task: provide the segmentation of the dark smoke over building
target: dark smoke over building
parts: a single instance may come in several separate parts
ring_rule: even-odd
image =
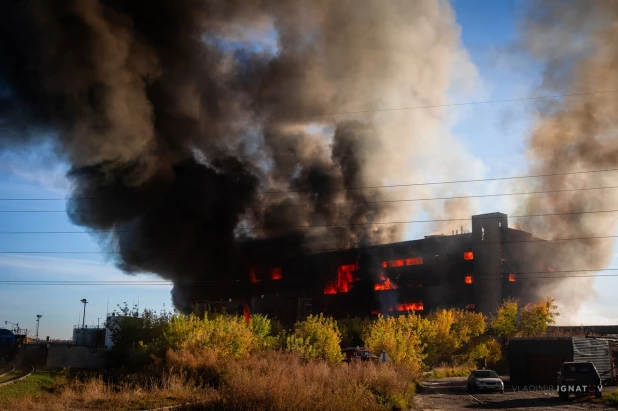
[[[354,0],[229,0],[26,0],[0,2],[0,151],[51,144],[57,157],[70,165],[71,194],[67,212],[74,223],[93,231],[104,248],[117,253],[117,265],[127,273],[151,272],[174,282],[173,297],[176,307],[188,312],[191,303],[225,290],[230,281],[246,281],[248,268],[276,259],[292,259],[321,250],[354,249],[402,241],[405,225],[375,222],[403,221],[422,211],[436,218],[470,216],[467,200],[445,202],[440,208],[431,203],[389,202],[407,197],[397,190],[359,189],[415,181],[446,181],[471,168],[462,149],[444,128],[446,116],[440,106],[449,103],[447,92],[468,87],[476,74],[462,47],[453,11],[447,1],[419,0],[368,1],[361,6]],[[616,166],[614,95],[597,100],[557,101],[543,108],[530,142],[534,173]],[[603,68],[616,66],[612,43],[617,2],[597,1],[582,20],[549,2],[543,2],[530,19],[530,50],[544,52],[535,39],[567,39],[572,26],[582,25],[581,36],[594,40],[593,47],[572,70],[564,70],[561,42],[543,42],[553,47],[546,74],[552,90],[613,89],[616,76]],[[545,238],[589,236],[599,224],[613,232],[616,220],[600,224],[591,216],[547,220],[524,228]],[[592,193],[586,198],[523,202],[524,214],[590,210],[610,207],[616,196]],[[583,269],[607,264],[610,243],[590,242],[566,247],[562,257]],[[545,180],[542,189],[582,187],[595,177]],[[590,290],[590,285],[562,290],[574,308]],[[384,108],[432,106],[423,110],[389,111]],[[415,195],[429,193],[429,188],[418,187]],[[440,153],[442,162],[430,157],[430,153]],[[438,231],[451,231],[453,227],[440,226]],[[554,23],[564,16],[564,26]],[[562,79],[557,73],[573,74]]]
[[[338,318],[349,316],[368,316],[378,314],[400,314],[413,311],[422,314],[442,308],[457,308],[492,315],[504,300],[514,298],[522,304],[534,303],[545,296],[539,293],[543,288],[554,287],[564,280],[562,271],[553,266],[556,244],[537,238],[529,233],[509,227],[508,216],[500,212],[472,216],[470,233],[459,229],[451,235],[430,235],[423,239],[316,254],[292,258],[284,258],[276,255],[265,258],[248,268],[246,278],[237,282],[228,282],[203,294],[208,300],[198,301],[197,309],[218,311],[224,307],[230,311],[240,313],[262,313],[288,324],[312,312],[323,312]]]
[[[184,311],[203,292],[184,282],[242,278],[251,255],[275,252],[283,256],[303,254],[308,249],[333,249],[400,240],[403,226],[366,224],[395,219],[413,210],[395,203],[375,202],[392,196],[358,188],[398,181],[406,169],[414,176],[409,163],[417,149],[412,129],[423,131],[423,138],[439,127],[439,109],[401,115],[370,112],[383,107],[444,102],[454,60],[466,61],[458,40],[458,29],[449,3],[429,1],[392,1],[359,7],[355,1],[313,1],[78,0],[22,1],[0,4],[0,124],[3,128],[0,150],[51,141],[59,157],[71,165],[69,176],[73,189],[67,211],[72,221],[99,233],[101,245],[118,253],[117,263],[126,273],[153,272],[176,283],[172,294],[177,307]],[[369,113],[337,114],[369,109]]]

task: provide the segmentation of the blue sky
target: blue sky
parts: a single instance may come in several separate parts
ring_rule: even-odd
[[[479,83],[472,99],[481,100],[499,100],[534,95],[539,79],[540,68],[512,52],[511,45],[516,36],[516,20],[520,10],[519,2],[512,0],[452,0],[462,32],[462,42],[478,72]],[[67,339],[82,310],[81,299],[87,297],[86,323],[97,324],[97,318],[104,318],[109,300],[110,311],[118,304],[139,302],[141,308],[148,307],[158,310],[171,307],[169,286],[34,286],[0,284],[0,326],[6,321],[17,322],[24,328],[34,329],[36,314],[43,314],[39,335]],[[128,276],[118,271],[105,255],[99,254],[100,248],[91,236],[84,234],[57,234],[21,235],[0,235],[0,251],[81,251],[93,254],[0,254],[0,278],[4,280],[130,280],[155,279],[152,275]],[[526,174],[525,139],[531,106],[530,102],[516,102],[478,105],[454,108],[457,120],[450,130],[482,167],[484,177]],[[0,153],[0,198],[65,198],[70,184],[64,177],[65,167],[55,162],[45,148],[36,153]],[[48,210],[61,212],[43,213],[0,213],[1,231],[84,231],[81,227],[73,226],[66,217],[64,201],[0,201],[0,210]],[[612,291],[618,288],[618,277],[596,279],[597,296],[586,303],[578,316],[560,320],[564,323],[610,323],[616,320],[602,313],[618,309]],[[474,202],[474,213],[495,211],[512,212],[514,204],[504,199]],[[473,184],[466,187],[469,192],[506,192],[508,187],[495,184],[487,185]],[[408,230],[410,238],[425,234],[423,226]],[[458,95],[452,95],[452,101],[462,101]],[[471,101],[469,95],[463,101]],[[618,266],[616,260],[610,265]]]

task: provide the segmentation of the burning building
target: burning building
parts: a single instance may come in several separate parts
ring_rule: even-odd
[[[550,262],[545,257],[551,244],[526,232],[509,227],[507,214],[490,213],[472,216],[472,230],[451,235],[430,235],[423,239],[286,258],[263,261],[261,266],[248,268],[246,281],[222,289],[230,295],[221,295],[221,289],[212,288],[209,292],[213,298],[212,307],[220,307],[216,297],[244,302],[246,308],[237,308],[239,314],[248,310],[267,314],[288,323],[311,312],[320,312],[337,317],[410,312],[427,313],[439,308],[453,307],[490,314],[507,298],[514,298],[525,304],[536,300],[539,296],[536,292],[539,288],[559,279],[549,266]]]

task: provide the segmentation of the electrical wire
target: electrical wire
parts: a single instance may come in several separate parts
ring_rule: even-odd
[[[134,285],[175,285],[172,281],[163,280],[119,281],[103,281],[63,280],[0,280],[0,284],[15,285],[79,285],[102,286],[123,285],[121,286]],[[551,279],[558,280],[568,278],[587,278],[610,277],[618,277],[618,274],[569,275],[564,275],[560,276],[556,275],[549,276],[543,275],[536,275],[533,277],[519,277],[523,274],[543,274],[574,273],[618,271],[618,268],[606,268],[604,269],[561,270],[556,270],[551,272],[545,271],[515,272],[507,273],[516,275],[514,282],[543,279]],[[240,280],[185,280],[178,282],[178,285],[220,284],[247,284]],[[508,276],[474,276],[475,279],[492,278],[505,278]],[[271,280],[275,282],[281,280]]]
[[[281,227],[282,230],[290,229],[325,228],[352,227],[357,226],[389,225],[442,222],[465,221],[469,221],[470,217],[465,218],[436,219],[418,220],[397,221],[377,222],[355,223],[322,224],[310,225],[294,225]],[[577,215],[592,214],[605,214],[618,212],[618,208],[611,210],[582,211],[574,212],[550,213],[541,214],[515,215],[508,216],[508,218],[528,218]],[[239,226],[235,227],[219,227],[201,228],[200,232],[215,231],[239,230],[246,231],[268,229],[269,227],[262,226],[246,227]],[[475,220],[496,220],[497,216],[489,216],[485,217],[479,216]]]
[[[261,206],[251,206],[246,209],[259,209],[282,208],[305,207],[319,206],[321,207],[350,205],[373,204],[389,203],[412,202],[439,200],[466,199],[524,195],[550,194],[610,189],[616,189],[618,186],[606,186],[602,187],[589,187],[568,189],[546,190],[523,192],[486,194],[472,195],[466,195],[442,197],[432,197],[412,199],[384,200],[380,200],[357,202],[345,202],[319,203],[293,204],[281,204]],[[0,210],[0,213],[63,213],[67,210]],[[16,200],[18,199],[0,199],[0,201]],[[22,198],[21,201],[27,201]],[[58,199],[49,199],[52,200],[60,200]]]
[[[294,120],[298,121],[324,117],[387,112],[440,108],[457,107],[475,105],[492,104],[542,100],[581,97],[616,93],[618,90],[596,91],[560,94],[541,96],[535,96],[516,98],[462,102],[458,103],[435,104],[414,106],[371,109],[331,112],[317,113],[299,116],[287,115],[276,115],[254,116],[236,119],[210,119],[197,121],[197,123],[227,123],[258,122],[264,120]],[[30,131],[38,131],[85,130],[93,128],[99,129],[122,128],[151,127],[151,123],[137,123],[133,124],[118,124],[90,126],[84,126],[22,127],[10,127],[0,128],[0,132],[17,131],[29,130]]]
[[[538,178],[596,173],[618,171],[618,167],[602,169],[579,171],[560,172],[543,174],[502,177],[495,177],[479,179],[458,180],[431,182],[425,182],[385,185],[333,188],[324,191],[326,192],[370,189],[393,188],[450,184],[511,180],[517,179]],[[96,200],[105,198],[93,197],[70,197],[66,198],[0,198],[0,201],[49,201],[86,200]],[[598,187],[577,189],[549,190],[527,193],[497,194],[492,196],[504,195],[509,195],[530,194],[587,190],[616,188],[614,185],[607,187]],[[280,191],[259,191],[260,194],[275,194],[298,193],[311,192],[307,190],[282,190]],[[413,201],[421,201],[437,199],[464,198],[468,197],[455,197],[441,198],[418,199]],[[482,196],[491,196],[493,195],[469,196],[472,198]],[[52,212],[65,212],[65,210],[49,211]]]

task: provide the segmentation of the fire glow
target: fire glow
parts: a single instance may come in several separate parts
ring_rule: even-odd
[[[277,267],[278,268],[273,268],[271,271],[271,279],[274,280],[278,280],[282,279],[282,272],[281,268]]]
[[[382,272],[379,276],[381,283],[378,283],[374,285],[374,289],[375,291],[379,291],[396,289],[399,287],[391,281],[390,278],[386,277]]]
[[[464,252],[464,255],[463,253],[464,260],[473,260],[474,258],[474,253],[471,251],[467,251],[469,252]]]
[[[465,284],[473,284],[473,276],[469,275],[467,276],[465,276],[464,279]]]
[[[337,279],[336,283],[328,283],[324,290],[324,294],[327,295],[342,293],[348,293],[352,285],[355,280],[353,274],[358,268],[357,264],[350,264],[348,265],[342,265],[338,268],[337,275]]]
[[[401,312],[418,311],[422,311],[424,310],[424,306],[423,302],[418,302],[414,303],[406,303],[400,304],[394,307],[390,307],[387,312]],[[378,310],[374,310],[371,314],[377,315],[382,313],[382,312]]]
[[[407,266],[422,265],[423,263],[423,258],[421,257],[411,257],[413,258],[398,259],[394,260],[384,261],[382,263],[382,268]]]
[[[509,274],[508,277],[508,281],[511,282],[515,282],[516,280],[515,274]]]

